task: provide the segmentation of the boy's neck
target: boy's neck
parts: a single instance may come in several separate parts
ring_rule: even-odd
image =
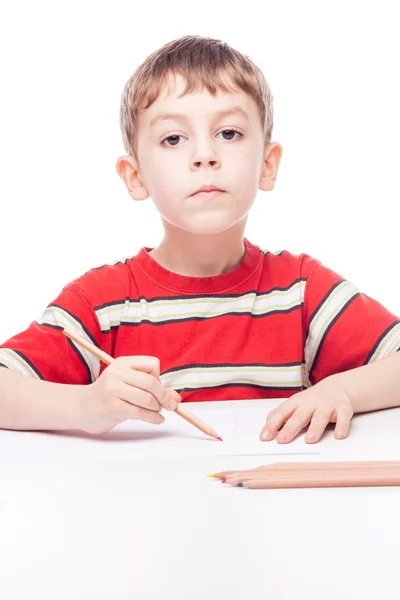
[[[243,242],[244,224],[240,224],[240,227],[233,227],[228,230],[218,234],[206,235],[192,234],[174,227],[169,224],[165,228],[165,234],[161,243],[150,252],[153,259],[166,269],[177,274],[192,277],[207,277],[216,276],[231,271],[240,263],[244,256],[244,246]]]

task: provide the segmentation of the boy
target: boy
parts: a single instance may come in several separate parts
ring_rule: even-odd
[[[329,422],[336,422],[335,437],[346,438],[353,413],[400,405],[400,321],[385,308],[309,256],[264,252],[244,238],[246,219],[258,190],[272,191],[281,159],[281,145],[271,142],[273,122],[272,96],[263,75],[251,60],[220,41],[189,35],[166,45],[145,60],[125,86],[121,107],[121,127],[127,156],[119,157],[116,168],[134,201],[151,197],[162,219],[165,235],[158,248],[142,248],[136,256],[91,270],[65,287],[39,320],[0,346],[0,413],[0,427],[12,429],[78,429],[92,433],[105,432],[126,419],[139,419],[156,424],[164,422],[159,410],[176,408],[177,402],[256,398],[288,398],[269,414],[260,439],[288,442],[307,425],[306,442],[317,442]],[[62,328],[69,327],[117,359],[107,368],[63,335]]]

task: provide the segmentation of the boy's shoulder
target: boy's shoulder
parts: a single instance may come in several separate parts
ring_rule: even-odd
[[[134,255],[121,258],[112,262],[100,264],[90,269],[66,285],[64,290],[72,290],[76,293],[82,296],[94,307],[121,301],[130,293],[132,282],[132,272],[131,267],[134,262],[137,255]]]
[[[272,271],[272,273],[285,271],[289,274],[297,274],[301,278],[307,279],[313,270],[317,265],[321,265],[320,261],[306,253],[297,254],[285,249],[276,251],[265,249],[259,246],[259,249],[264,256],[263,268]]]

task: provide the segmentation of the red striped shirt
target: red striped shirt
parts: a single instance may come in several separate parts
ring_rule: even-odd
[[[0,346],[0,364],[25,374],[60,383],[83,384],[93,382],[105,368],[61,334],[63,327],[71,328],[114,357],[125,355],[150,355],[160,358],[162,384],[178,390],[186,401],[287,397],[335,373],[355,368],[388,355],[400,349],[400,322],[395,316],[374,300],[360,292],[350,283],[308,255],[294,255],[286,251],[276,254],[265,252],[245,239],[245,254],[241,263],[230,272],[212,277],[186,277],[166,270],[149,255],[149,248],[142,248],[136,256],[117,263],[93,269],[66,286],[38,320]]]

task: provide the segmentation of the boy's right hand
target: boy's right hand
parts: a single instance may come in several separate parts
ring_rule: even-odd
[[[160,373],[160,363],[158,358],[150,356],[125,356],[116,358],[103,372],[95,382],[83,387],[79,405],[79,429],[92,434],[100,434],[108,431],[118,424],[128,419],[140,420],[155,424],[161,424],[165,420],[163,416],[159,414],[162,408],[169,410],[175,410],[181,399],[180,395],[173,390],[163,387],[159,379]]]

